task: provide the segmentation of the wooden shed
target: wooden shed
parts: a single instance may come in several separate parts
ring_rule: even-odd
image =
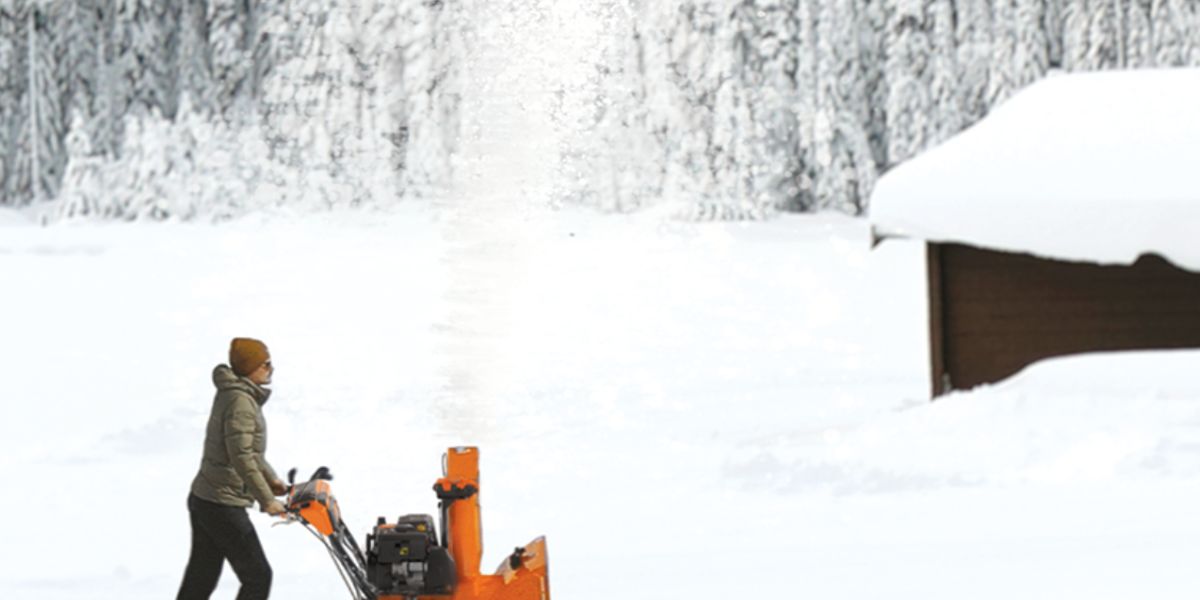
[[[1083,352],[1165,348],[1200,348],[1200,273],[1181,269],[1155,254],[1144,255],[1131,265],[1105,265],[1048,259],[954,243],[928,243],[927,248],[931,366],[931,388],[935,396],[956,389],[965,389],[1006,378],[1038,359]]]
[[[927,250],[927,270],[931,393],[935,395],[1003,380],[1038,359],[1084,352],[1148,349],[1200,348],[1200,187],[1193,182],[1189,157],[1200,156],[1200,99],[1200,69],[1060,76],[1031,86],[972,128],[883,176],[872,198],[871,222],[876,242],[890,238],[923,239]],[[1092,129],[1100,122],[1111,130],[1100,137]]]

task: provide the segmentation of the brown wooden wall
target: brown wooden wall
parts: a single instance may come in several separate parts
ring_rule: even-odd
[[[933,391],[935,396],[953,389],[964,389],[1007,377],[1040,358],[1090,351],[1136,349],[1200,347],[1200,273],[1179,269],[1156,255],[1143,256],[1133,266],[1107,266],[1042,259],[1028,255],[989,251],[962,244],[928,244]]]

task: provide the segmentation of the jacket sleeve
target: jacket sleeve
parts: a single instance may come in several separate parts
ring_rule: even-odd
[[[247,397],[239,396],[233,400],[224,421],[224,442],[231,464],[246,484],[249,492],[259,503],[261,508],[265,508],[274,498],[261,469],[260,462],[264,462],[253,447],[256,422],[255,411],[252,405],[253,400]]]
[[[267,481],[281,481],[272,466],[265,460],[265,456],[259,453],[258,459],[260,470]]]

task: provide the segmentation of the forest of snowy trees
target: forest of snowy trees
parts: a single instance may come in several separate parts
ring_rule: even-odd
[[[51,208],[43,212],[65,218],[222,218],[267,205],[295,210],[345,205],[382,205],[437,193],[453,179],[462,98],[471,93],[460,75],[471,39],[471,8],[455,0],[0,0],[0,205]],[[564,83],[559,95],[590,108],[568,113],[574,142],[561,155],[565,200],[614,211],[629,211],[668,200],[695,207],[696,218],[755,218],[777,210],[862,212],[878,174],[978,120],[1017,89],[1052,72],[1200,65],[1200,3],[1191,0],[616,0],[587,4],[600,26],[590,81]]]
[[[1052,72],[1200,65],[1200,1],[1180,0],[714,0],[677,3],[644,2],[630,16],[615,15],[632,40],[616,67],[627,84],[607,88],[623,92],[607,99],[619,108],[602,127],[613,151],[606,154],[620,171],[641,170],[631,185],[609,191],[599,202],[620,208],[664,197],[704,198],[711,209],[729,216],[753,216],[779,209],[803,211],[831,209],[861,214],[878,174],[974,123],[1018,89]]]
[[[232,215],[265,204],[293,208],[386,202],[446,176],[436,163],[445,161],[453,135],[441,125],[454,122],[453,29],[438,21],[455,11],[424,2],[327,2],[319,0],[0,0],[0,161],[0,204],[20,206],[54,201],[54,214],[64,217],[155,218]],[[409,141],[420,142],[420,151],[406,151]]]

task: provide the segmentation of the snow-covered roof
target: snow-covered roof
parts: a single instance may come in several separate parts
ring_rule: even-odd
[[[1189,68],[1053,75],[1022,90],[974,126],[883,175],[871,197],[870,220],[876,237],[909,237],[1104,264],[1130,264],[1142,253],[1157,253],[1181,267],[1200,272],[1200,69]]]

